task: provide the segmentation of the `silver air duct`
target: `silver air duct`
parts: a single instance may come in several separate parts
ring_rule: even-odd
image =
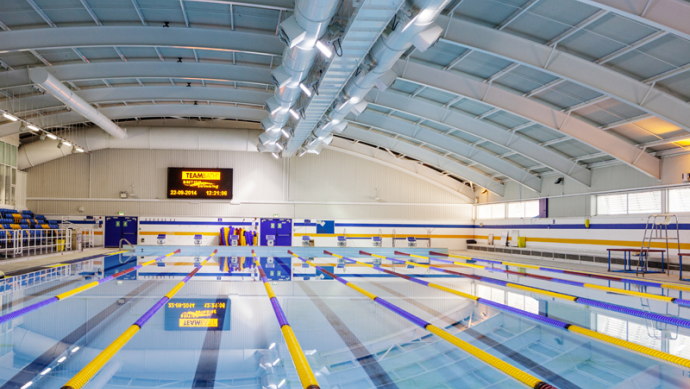
[[[70,140],[82,146],[87,151],[95,151],[105,149],[137,149],[198,150],[237,151],[253,152],[258,151],[254,143],[259,130],[199,128],[173,127],[134,127],[128,129],[128,138],[120,140],[112,138],[107,134],[96,128],[74,131],[70,132]],[[57,148],[58,140],[44,139],[21,145],[18,151],[18,169],[24,169],[57,159],[71,154],[70,148]]]
[[[281,137],[281,130],[285,125],[291,115],[290,111],[297,100],[301,92],[299,85],[307,76],[313,64],[315,56],[318,51],[315,47],[316,42],[324,35],[331,19],[337,10],[340,0],[297,0],[295,7],[294,15],[281,23],[278,32],[279,37],[287,46],[283,53],[283,63],[271,72],[271,79],[275,86],[275,94],[266,103],[265,107],[270,115],[266,120],[262,121],[262,126],[266,132],[264,139],[260,141],[259,150],[269,152],[280,151],[275,144]],[[267,137],[269,141],[265,142]]]
[[[126,132],[108,118],[100,113],[80,97],[76,95],[69,89],[62,84],[62,82],[49,73],[43,68],[31,68],[29,71],[29,76],[32,82],[40,86],[71,109],[83,116],[114,137],[118,139],[125,139],[127,136]]]
[[[351,111],[358,114],[364,111],[367,104],[363,99],[367,94],[404,53],[413,45],[420,51],[426,51],[440,36],[443,30],[440,26],[436,25],[434,21],[451,0],[408,0],[398,12],[391,25],[378,39],[358,69],[358,73],[353,76],[343,88],[343,94],[335,100],[332,107],[326,112],[327,117],[319,128],[315,129],[314,134],[318,139],[325,140],[329,133],[342,131],[344,127],[339,127],[346,117]],[[309,152],[317,146],[306,144],[305,149]]]

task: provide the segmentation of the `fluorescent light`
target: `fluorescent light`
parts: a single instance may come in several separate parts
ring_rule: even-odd
[[[269,350],[273,349],[276,345],[276,343],[272,343],[269,347]]]
[[[18,119],[18,118],[8,113],[4,113],[3,116],[7,119],[11,120],[12,121],[17,121]]]
[[[298,113],[293,109],[288,110],[293,117],[294,118],[298,120],[300,117]]]
[[[286,379],[284,379],[278,384],[278,388],[282,387],[285,383],[286,381]]]
[[[275,152],[271,154],[277,159],[279,159],[278,153],[277,155]]]
[[[360,97],[353,97],[349,100],[354,104],[360,103],[361,99]]]
[[[303,92],[309,97],[311,97],[312,93],[309,88],[302,83],[299,84],[299,85]]]
[[[67,141],[63,141],[63,145],[68,146],[68,147],[71,146],[71,145],[72,144]]]
[[[27,383],[21,387],[21,389],[25,389],[31,386],[34,383],[31,381]]]
[[[284,129],[281,130],[283,134],[284,134],[286,138],[290,138],[290,136],[288,132]]]
[[[56,362],[60,363],[64,362],[67,358],[68,357],[64,356],[62,357]]]
[[[47,368],[39,374],[44,375],[45,375],[51,371],[53,369],[49,368]]]
[[[299,158],[300,157],[307,153],[307,150],[304,150],[303,152],[299,154]]]
[[[337,124],[341,123],[341,120],[337,119],[333,119],[330,123],[333,125],[337,125]]]
[[[323,43],[319,40],[317,40],[316,43],[316,47],[328,58],[330,58],[331,57],[333,53],[332,51],[327,45]]]
[[[281,150],[285,149],[284,148],[280,143],[276,143],[276,146]]]
[[[81,347],[76,347],[70,351],[73,352],[71,353],[77,352],[80,348]]]
[[[28,125],[27,128],[29,128],[31,130],[38,132],[40,131],[40,128],[36,127],[38,126],[32,125]]]
[[[52,139],[57,139],[57,136],[51,133],[48,132],[46,133],[47,137],[48,137]]]
[[[272,365],[275,366],[280,362],[280,358],[279,358],[275,360]]]
[[[81,148],[77,147],[76,150],[78,152],[82,153],[85,151]]]

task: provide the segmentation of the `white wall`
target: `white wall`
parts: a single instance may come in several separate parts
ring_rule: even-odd
[[[83,215],[117,215],[119,211],[132,216],[172,217],[271,217],[275,214],[285,218],[435,220],[466,220],[469,214],[465,198],[414,176],[369,160],[326,149],[321,155],[277,160],[269,154],[244,152],[145,150],[101,150],[88,155],[73,155],[28,169],[27,207],[37,213],[51,215],[79,215],[78,208],[84,207]],[[242,205],[232,205],[227,201],[166,200],[167,167],[185,167],[234,168],[234,198],[240,201]],[[119,191],[135,192],[138,198],[119,199]],[[380,203],[373,200],[376,194],[375,188],[379,188]]]

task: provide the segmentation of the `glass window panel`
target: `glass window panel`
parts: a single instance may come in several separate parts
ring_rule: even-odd
[[[6,143],[4,143],[5,154],[4,163],[4,164],[9,165],[11,164],[11,145]]]
[[[477,208],[477,219],[490,219],[491,217],[491,206],[489,205],[479,205],[475,208]]]
[[[524,202],[525,208],[525,217],[531,218],[540,216],[539,215],[539,201],[537,200],[535,201],[530,201]]]
[[[539,314],[539,301],[536,299],[529,297],[525,297],[525,310],[528,312],[535,314]]]
[[[627,214],[627,194],[612,194],[610,195],[601,195],[597,196],[597,215],[608,215]]]
[[[690,188],[684,188],[680,189],[673,189],[669,190],[669,212],[690,212]]]
[[[504,203],[501,203],[497,204],[493,204],[492,207],[492,218],[496,219],[497,218],[504,218],[506,217],[505,213],[506,209],[506,207]]]
[[[4,162],[4,158],[5,152],[4,147],[4,143],[0,142],[0,164],[3,164]],[[4,171],[2,175],[4,176]]]
[[[508,217],[511,218],[521,218],[525,216],[525,210],[524,203],[518,202],[513,202],[508,204]]]
[[[5,194],[4,196],[5,190],[5,185],[3,184],[5,181],[5,168],[4,166],[0,166],[0,202],[2,202],[2,204],[7,204],[4,202]],[[3,148],[0,144],[0,149],[4,149]]]
[[[623,320],[618,319],[598,314],[596,318],[597,326],[597,332],[618,338],[620,339],[627,340],[627,322]]]
[[[12,159],[11,166],[15,167],[16,169],[17,165],[17,146],[12,146]]]
[[[628,214],[651,213],[661,213],[661,191],[654,191],[650,192],[628,193]]]

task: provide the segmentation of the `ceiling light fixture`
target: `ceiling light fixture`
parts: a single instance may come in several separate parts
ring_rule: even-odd
[[[290,134],[284,129],[281,130],[281,131],[285,137],[289,139],[290,138]]]
[[[41,130],[37,126],[33,125],[32,126],[31,124],[26,127],[31,130],[36,132],[40,132]]]
[[[331,49],[325,44],[319,40],[317,40],[316,43],[316,47],[328,58],[330,58],[331,57],[333,53]]]
[[[295,110],[291,108],[289,111],[291,115],[292,115],[294,119],[299,120],[300,116],[299,115]]]
[[[84,151],[82,148],[78,147],[76,149],[77,152],[83,153]]]
[[[70,142],[65,141],[61,142],[66,146],[72,146]]]
[[[283,144],[277,143],[276,144],[276,145],[281,151],[285,148],[281,145]]]
[[[63,145],[63,141],[61,140],[60,139],[57,145],[57,148],[60,149]]]
[[[274,151],[272,154],[276,159],[279,159],[278,153],[277,155]]]
[[[18,120],[18,118],[8,113],[4,113],[3,116],[4,117],[9,120],[13,121],[13,122]]]
[[[57,136],[51,133],[47,132],[46,133],[47,137],[54,140],[57,139]]]

